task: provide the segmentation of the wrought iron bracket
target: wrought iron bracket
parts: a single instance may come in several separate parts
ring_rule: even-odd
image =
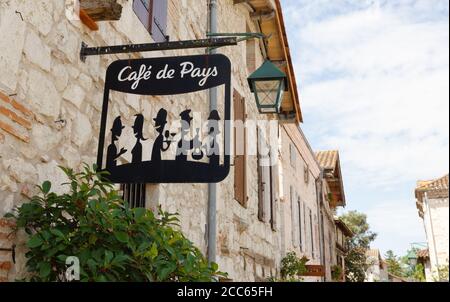
[[[238,43],[252,39],[258,39],[265,40],[269,39],[272,35],[265,35],[261,33],[257,33],[247,32],[245,33],[207,33],[207,37],[217,38],[224,37],[234,37],[237,39],[237,43]],[[210,47],[209,50],[213,50],[219,47]]]
[[[16,257],[16,246],[14,243],[11,248],[0,248],[0,251],[7,252],[11,252],[12,256],[13,263],[15,264],[16,262],[15,255]]]
[[[144,52],[156,51],[171,50],[205,48],[231,46],[237,45],[240,40],[236,36],[217,38],[210,37],[206,39],[194,40],[177,41],[157,43],[136,44],[120,45],[100,47],[89,47],[86,43],[82,42],[81,46],[80,57],[81,61],[85,62],[87,56],[127,53]]]

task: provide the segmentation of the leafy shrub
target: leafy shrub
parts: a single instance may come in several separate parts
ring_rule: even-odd
[[[70,181],[65,185],[70,188],[69,193],[59,195],[51,191],[51,183],[47,181],[40,186],[40,193],[6,216],[17,218],[17,228],[23,228],[30,236],[27,242],[29,250],[26,254],[27,260],[26,265],[30,274],[29,281],[65,281],[66,259],[70,256],[78,257],[80,265],[80,281],[135,281],[139,282],[156,281],[211,281],[226,274],[219,272],[217,264],[209,264],[199,250],[179,231],[174,229],[178,221],[177,216],[161,211],[156,215],[151,211],[142,208],[130,209],[110,183],[104,181],[104,175],[85,165],[83,173],[75,173],[72,169],[62,168]]]
[[[303,280],[302,276],[307,272],[306,263],[310,260],[306,257],[298,258],[295,252],[290,252],[282,259],[281,264],[281,281],[296,282]]]
[[[332,280],[335,281],[341,281],[343,276],[343,270],[341,266],[337,265],[333,265],[331,269]]]

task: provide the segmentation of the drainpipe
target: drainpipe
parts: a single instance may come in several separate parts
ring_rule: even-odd
[[[216,216],[217,210],[217,184],[208,184],[208,201],[207,222],[208,220],[207,229],[208,236],[207,243],[207,255],[209,263],[216,262],[216,244],[217,222]],[[209,0],[209,33],[217,33],[217,0]],[[209,91],[209,97],[210,111],[217,110],[217,88],[211,88]],[[216,50],[210,50],[209,53],[212,54],[216,53]]]
[[[319,176],[317,180],[316,181],[316,196],[318,216],[319,230],[319,240],[320,248],[319,246],[320,254],[320,264],[325,267],[325,263],[326,259],[325,258],[324,227],[324,223],[322,214],[323,196],[322,186],[323,184],[323,170],[321,167]],[[326,277],[321,277],[322,281],[323,282],[324,282]]]

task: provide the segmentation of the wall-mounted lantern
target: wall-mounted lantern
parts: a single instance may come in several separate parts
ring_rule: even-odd
[[[408,261],[411,267],[413,268],[417,265],[418,261],[418,258],[416,252],[414,250],[410,250],[407,256],[408,257]]]
[[[261,114],[266,114],[279,113],[280,111],[284,91],[288,91],[287,78],[286,74],[271,62],[267,60],[262,66],[249,76],[248,80],[251,91],[255,94],[258,109]]]

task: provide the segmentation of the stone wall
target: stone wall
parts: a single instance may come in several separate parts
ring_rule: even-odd
[[[0,149],[0,217],[36,192],[35,185],[49,179],[54,184],[53,188],[60,192],[64,189],[56,185],[64,182],[64,176],[57,166],[62,165],[77,168],[84,162],[94,163],[96,158],[99,128],[99,121],[106,68],[113,61],[119,59],[176,55],[203,54],[204,50],[186,50],[125,55],[96,56],[88,57],[86,63],[80,62],[79,53],[82,41],[92,46],[152,42],[151,38],[132,10],[132,1],[123,0],[119,1],[124,6],[121,20],[113,22],[99,22],[99,31],[91,31],[79,21],[66,19],[64,0],[2,0],[0,4]],[[234,198],[233,168],[227,179],[218,186],[218,241],[217,252],[220,269],[229,273],[231,279],[242,281],[262,280],[278,273],[281,258],[280,249],[280,230],[273,231],[268,223],[259,222],[257,218],[258,193],[257,178],[257,160],[255,156],[248,156],[248,208],[243,208]],[[152,208],[159,204],[168,211],[181,213],[181,228],[194,243],[206,253],[207,186],[197,184],[148,186],[147,205]],[[168,8],[168,33],[172,40],[203,39],[207,30],[207,0],[170,0]],[[155,116],[160,107],[170,107],[172,117],[185,109],[170,97],[148,98],[115,94],[111,114],[131,117],[139,112],[147,116]],[[219,49],[232,60],[232,85],[246,100],[248,119],[266,119],[274,117],[259,115],[246,80],[249,73],[246,67],[246,44],[242,43],[238,46]],[[247,27],[256,32],[245,5],[234,5],[232,0],[220,0],[219,5],[219,32],[247,32]],[[21,277],[24,270],[24,237],[17,238],[17,265],[1,267],[4,272],[8,268],[8,275],[1,273],[0,277],[11,280]],[[192,109],[206,116],[208,105],[207,92],[191,96],[186,100],[193,103]],[[310,184],[299,189],[314,211],[313,176]],[[259,66],[264,62],[259,48],[256,53],[254,65]],[[152,140],[154,136],[151,129],[146,129],[144,135]],[[298,178],[304,174],[299,160]],[[131,118],[123,121],[127,124],[132,123]],[[5,239],[0,238],[1,243],[8,245]],[[6,257],[2,252],[0,262]]]
[[[284,232],[282,239],[283,254],[293,251],[300,257],[305,256],[310,260],[307,264],[321,264],[321,255],[319,215],[316,186],[316,179],[318,179],[320,170],[312,152],[298,130],[295,125],[286,125],[282,127],[281,136],[281,157],[283,184],[282,194],[280,193],[282,213],[282,219],[281,221]],[[308,277],[305,281],[316,281],[320,279]],[[311,233],[310,213],[312,218],[312,231]],[[298,205],[300,200],[300,214]],[[293,157],[291,152],[296,153]]]

